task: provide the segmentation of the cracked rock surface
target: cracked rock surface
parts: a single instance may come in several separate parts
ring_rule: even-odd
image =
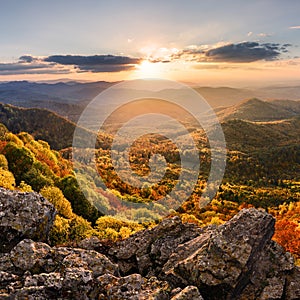
[[[151,299],[192,300],[277,299],[293,300],[300,299],[300,270],[294,264],[293,257],[271,239],[274,232],[274,218],[266,212],[254,209],[245,209],[225,224],[200,228],[193,224],[183,223],[177,217],[166,219],[154,228],[136,233],[127,239],[113,244],[108,247],[102,244],[98,238],[93,237],[78,243],[77,247],[52,247],[47,244],[49,231],[53,223],[55,211],[51,204],[41,196],[35,193],[21,193],[0,189],[0,226],[2,233],[0,239],[0,299],[133,299],[142,300]]]

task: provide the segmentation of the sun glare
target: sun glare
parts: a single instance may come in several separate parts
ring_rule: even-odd
[[[160,77],[162,74],[162,70],[161,63],[157,62],[155,63],[148,60],[145,60],[138,66],[137,75],[143,78],[151,78]]]

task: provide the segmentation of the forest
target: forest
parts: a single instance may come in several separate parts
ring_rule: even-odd
[[[71,244],[91,236],[96,236],[107,243],[125,238],[137,231],[155,226],[161,219],[159,212],[162,208],[156,201],[166,196],[177,182],[181,171],[180,156],[174,144],[168,139],[158,135],[146,135],[136,141],[131,148],[129,158],[132,170],[141,176],[149,173],[149,159],[154,154],[160,154],[165,158],[167,165],[165,176],[155,185],[145,185],[140,188],[130,186],[122,181],[116,173],[112,164],[110,147],[113,138],[108,134],[98,136],[95,153],[96,171],[84,161],[79,165],[73,165],[71,147],[60,148],[61,143],[56,136],[56,141],[51,140],[51,134],[45,140],[40,139],[41,131],[36,137],[33,131],[29,133],[16,128],[11,132],[3,123],[0,128],[0,186],[25,192],[38,192],[51,202],[58,211],[51,234],[51,245]],[[208,142],[202,131],[192,131],[193,137],[197,143],[201,165],[198,181],[190,197],[177,209],[169,210],[166,217],[177,215],[185,222],[195,223],[201,226],[214,226],[224,223],[244,208],[255,207],[268,211],[276,217],[276,230],[273,238],[294,255],[298,264],[300,263],[300,175],[299,118],[295,117],[288,120],[263,124],[242,120],[230,120],[222,123],[227,143],[227,165],[223,180],[213,200],[204,207],[199,206],[199,201],[205,185],[210,167],[210,154]],[[124,203],[120,199],[126,203],[145,203],[151,205],[151,209],[141,208],[128,212]],[[87,180],[89,184],[84,191],[81,187]],[[121,168],[123,163],[121,159],[118,163]],[[286,137],[287,129],[291,133]],[[183,154],[188,157],[188,150]],[[102,180],[97,180],[100,173]],[[54,150],[49,144],[55,145]],[[77,170],[76,177],[73,169]]]

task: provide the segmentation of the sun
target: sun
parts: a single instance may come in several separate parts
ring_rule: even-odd
[[[161,77],[162,75],[162,63],[158,62],[152,62],[149,60],[144,60],[137,68],[137,75],[142,78],[154,78]]]

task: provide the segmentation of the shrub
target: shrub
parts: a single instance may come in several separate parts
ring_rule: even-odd
[[[65,198],[62,192],[59,188],[52,186],[48,186],[50,187],[45,187],[40,191],[41,195],[51,202],[54,206],[59,214],[64,217],[67,218],[72,218],[73,214],[71,205],[69,201]]]

